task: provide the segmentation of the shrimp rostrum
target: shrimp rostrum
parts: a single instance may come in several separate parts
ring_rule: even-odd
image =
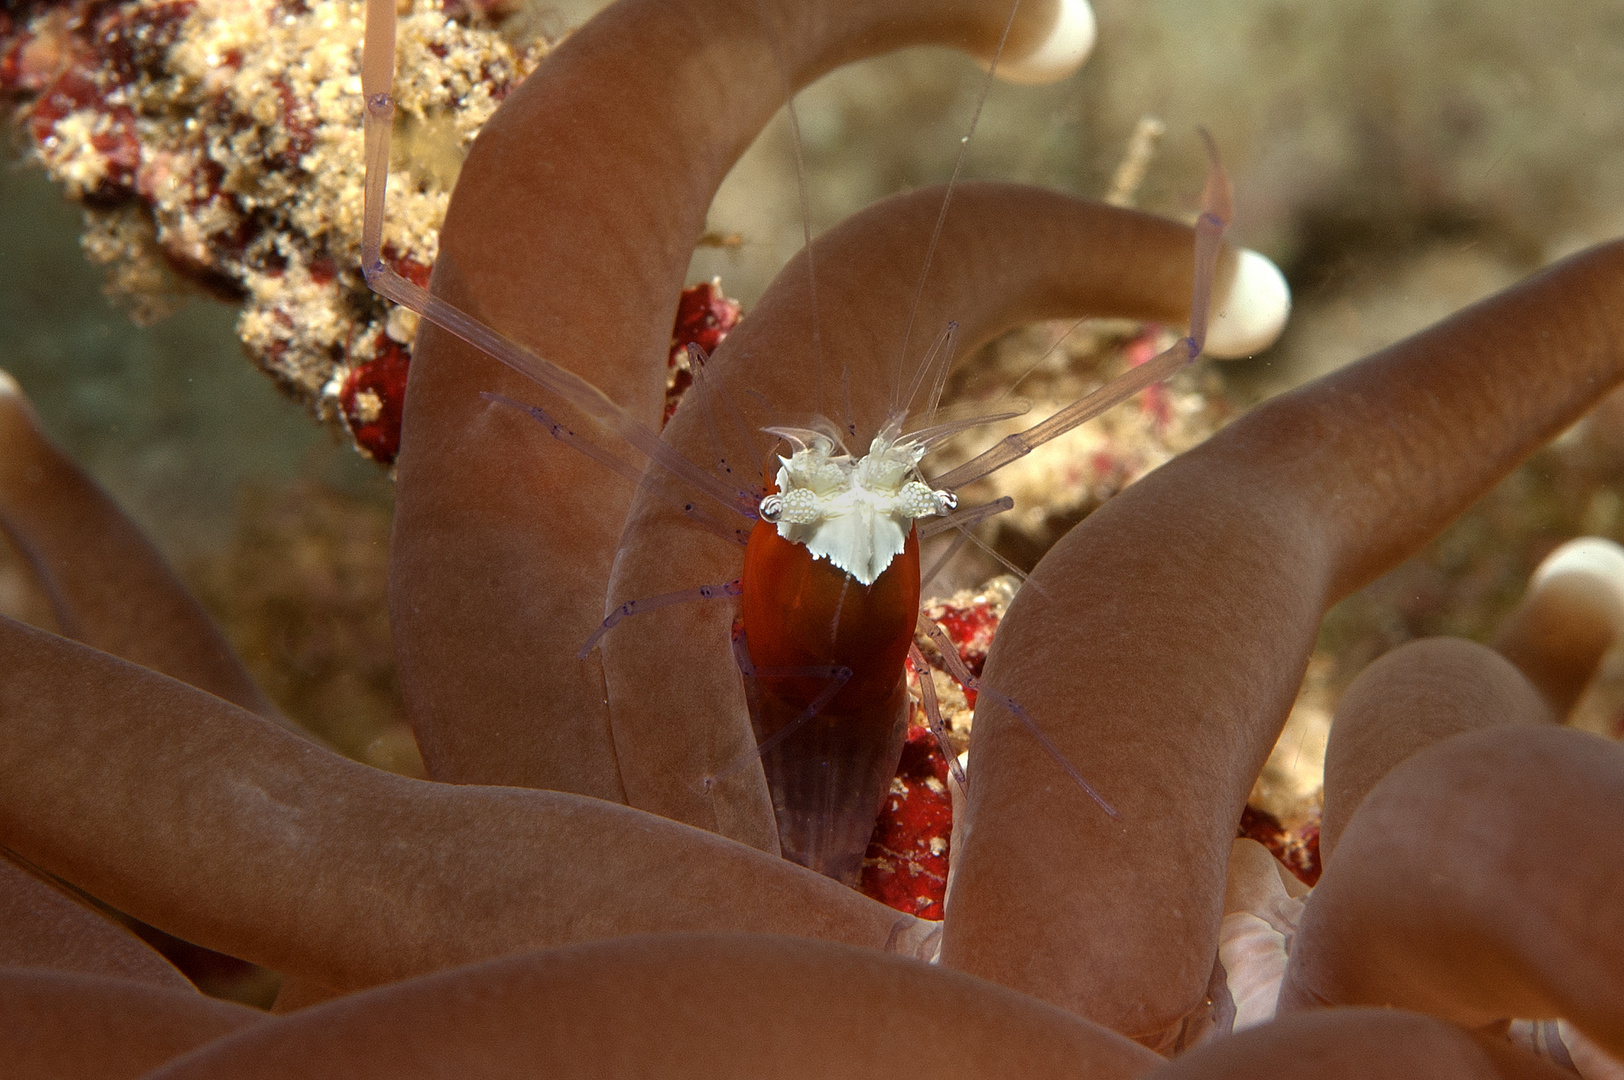
[[[888,198],[830,230],[803,250],[698,372],[694,389],[658,435],[671,316],[712,196],[732,163],[794,90],[841,63],[912,44],[954,45],[1017,82],[1059,79],[1081,62],[1093,40],[1092,16],[1082,0],[898,0],[884,5],[776,0],[621,0],[566,40],[506,102],[472,146],[445,222],[430,290],[418,288],[391,269],[383,202],[391,120],[393,4],[372,0],[364,67],[369,165],[364,271],[378,292],[423,314],[407,396],[391,586],[404,688],[426,762],[435,778],[549,788],[613,799],[723,834],[852,881],[896,764],[908,710],[904,665],[920,622],[920,535],[965,526],[1007,505],[958,506],[958,490],[1212,351],[1242,356],[1277,334],[1288,304],[1280,274],[1262,257],[1222,245],[1231,200],[1215,150],[1196,226],[1006,182],[949,184]],[[929,450],[970,422],[936,415],[951,360],[1019,323],[1086,314],[1189,325],[1172,349],[945,475],[932,474]],[[1109,781],[1059,753],[1018,703],[983,686],[978,707],[1012,710],[1100,812],[1113,814]]]

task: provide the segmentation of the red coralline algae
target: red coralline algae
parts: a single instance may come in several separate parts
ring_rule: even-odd
[[[863,863],[859,889],[867,895],[905,913],[941,920],[946,884],[953,811],[948,786],[948,762],[927,725],[916,687],[910,726],[897,774],[882,808]],[[967,665],[979,672],[1011,591],[1000,578],[979,593],[961,593],[949,599],[926,603],[925,612],[939,623]],[[960,748],[968,734],[969,711],[939,693],[945,722]],[[953,679],[936,665],[932,644],[921,641],[922,650],[933,666],[927,671],[917,671],[909,660],[910,678]],[[973,705],[973,692],[963,691],[969,705]]]
[[[741,316],[741,304],[722,293],[719,277],[687,287],[680,295],[668,356],[666,393],[663,421],[668,421],[673,414],[683,394],[693,381],[689,351],[690,344],[696,346],[709,356],[738,322]]]
[[[184,283],[243,306],[237,329],[250,356],[287,394],[356,435],[363,453],[385,462],[399,436],[358,417],[354,402],[358,386],[382,393],[382,370],[396,371],[415,334],[416,317],[391,308],[366,288],[358,269],[363,167],[357,78],[363,4],[356,0],[41,0],[8,5],[0,16],[0,91],[16,109],[34,156],[87,212],[86,252],[109,269],[109,287],[142,322],[164,315]],[[396,89],[404,129],[385,247],[402,275],[424,284],[437,254],[438,230],[463,154],[498,103],[546,54],[545,42],[503,38],[493,5],[414,1],[400,23],[402,47],[412,60],[412,74]]]
[[[10,95],[38,94],[23,111],[26,130],[43,160],[57,170],[73,195],[92,202],[111,203],[133,196],[142,155],[135,108],[195,4],[189,0],[162,3],[117,5],[78,3],[56,5],[50,15],[24,23],[23,15],[9,15],[0,29],[8,34],[0,60],[0,89]]]
[[[1272,814],[1249,805],[1243,811],[1237,835],[1259,841],[1301,881],[1311,886],[1317,882],[1322,871],[1319,848],[1319,819],[1317,815],[1297,829],[1288,829]]]
[[[385,258],[397,273],[423,288],[428,288],[432,271],[432,266],[398,253],[392,246],[385,246],[382,253]]]
[[[377,357],[350,368],[342,383],[338,396],[344,422],[359,449],[370,458],[384,465],[392,465],[399,451],[402,411],[404,403],[410,355],[403,346],[380,335]]]
[[[920,722],[911,723],[899,766],[864,857],[859,887],[864,894],[905,913],[932,920],[942,919],[952,825],[952,805],[948,786],[948,765],[932,733]]]
[[[1174,419],[1174,406],[1168,386],[1164,383],[1158,383],[1146,388],[1140,396],[1139,405],[1141,412],[1152,421],[1158,433],[1164,433]],[[1163,327],[1150,323],[1131,341],[1124,347],[1124,356],[1130,366],[1137,366],[1150,360],[1160,352]]]

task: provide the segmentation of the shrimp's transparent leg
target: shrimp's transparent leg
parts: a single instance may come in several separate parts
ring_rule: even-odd
[[[998,499],[971,507],[961,509],[938,518],[931,518],[918,523],[920,540],[927,539],[951,529],[971,528],[990,518],[1013,509],[1014,501],[1011,496],[1003,496]]]
[[[927,587],[973,537],[968,530],[983,521],[1013,508],[1014,500],[1008,495],[987,503],[964,509],[917,526],[922,541],[952,529],[957,530],[959,535],[954,538],[947,550],[936,559],[921,575],[921,589]]]
[[[701,585],[697,587],[624,602],[613,610],[577,653],[577,659],[584,659],[595,649],[602,638],[621,621],[628,617],[682,603],[738,596],[742,590],[741,581],[737,579],[726,583]]]
[[[362,60],[366,169],[361,269],[370,287],[382,296],[413,311],[569,402],[666,470],[747,519],[755,518],[756,499],[752,492],[735,489],[687,459],[585,379],[541,357],[396,272],[381,255],[391,137],[395,106],[391,91],[394,69],[395,10],[392,0],[369,0]]]
[[[988,450],[946,474],[928,480],[933,487],[955,490],[991,473],[1172,374],[1197,359],[1205,345],[1217,259],[1224,232],[1233,213],[1230,183],[1209,133],[1199,129],[1209,157],[1209,169],[1202,200],[1202,210],[1195,228],[1195,268],[1190,333],[1164,352],[1022,432],[1007,436]]]
[[[841,665],[821,665],[757,667],[750,660],[744,640],[741,634],[734,641],[735,656],[741,672],[748,682],[766,678],[798,678],[827,679],[828,683],[814,699],[810,701],[798,716],[758,744],[753,751],[740,755],[719,772],[703,777],[701,787],[706,791],[774,750],[804,725],[822,712],[852,677],[852,669]]]
[[[972,673],[945,632],[932,620],[921,614],[918,624],[920,631],[926,635],[938,649],[949,672],[967,689],[987,698],[1009,711],[1026,729],[1061,767],[1078,787],[1114,819],[1121,816],[1081,774],[1053,741],[1018,702],[988,687]]]
[[[928,663],[917,645],[911,645],[909,655],[919,681],[922,703],[929,727],[947,763],[953,778],[962,790],[968,790],[967,777],[952,746],[946,725],[941,715]]]
[[[648,491],[667,502],[697,524],[725,540],[742,546],[748,542],[748,531],[738,528],[731,528],[700,507],[691,499],[679,498],[658,484],[654,475],[602,449],[588,440],[582,438],[540,406],[524,403],[498,393],[482,392],[480,397],[524,413],[545,427],[553,437],[630,481],[634,486]]]

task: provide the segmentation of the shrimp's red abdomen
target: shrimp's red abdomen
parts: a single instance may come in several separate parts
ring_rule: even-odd
[[[917,534],[910,530],[903,551],[869,587],[824,560],[814,559],[806,546],[781,538],[773,524],[763,521],[754,526],[746,551],[741,597],[744,643],[756,678],[747,680],[752,718],[774,804],[783,856],[854,886],[874,823],[895,773],[906,730],[908,699],[904,665],[919,610],[920,578]],[[830,667],[848,668],[852,675],[830,701],[813,709],[831,685]],[[821,669],[817,674],[783,673],[785,669]]]
[[[742,581],[742,619],[752,663],[758,668],[840,665],[851,669],[852,676],[831,705],[838,710],[888,695],[900,677],[918,616],[920,597],[919,549],[916,530],[909,533],[903,553],[867,588],[826,560],[814,559],[805,546],[782,538],[773,524],[763,521],[756,524],[747,545]],[[821,679],[775,681],[777,692],[786,696],[798,685],[811,702],[828,682]]]

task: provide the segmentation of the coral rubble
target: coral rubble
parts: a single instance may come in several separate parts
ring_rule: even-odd
[[[111,290],[126,297],[138,319],[161,316],[181,280],[244,302],[238,331],[249,354],[281,387],[323,418],[347,425],[363,452],[387,464],[398,448],[399,395],[416,317],[392,309],[367,289],[358,270],[363,175],[358,72],[363,4],[354,0],[134,0],[120,4],[71,0],[14,6],[0,18],[0,90],[17,103],[33,154],[86,210],[86,253],[109,266]],[[424,0],[399,20],[403,77],[396,86],[401,130],[385,252],[402,274],[425,283],[436,254],[438,228],[464,152],[501,100],[540,61],[544,44],[512,45],[478,5],[442,5]]]

